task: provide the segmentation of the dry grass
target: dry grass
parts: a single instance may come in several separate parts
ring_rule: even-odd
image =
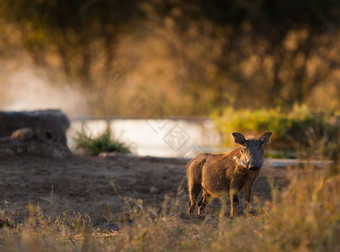
[[[233,220],[226,218],[219,219],[214,215],[208,215],[204,220],[184,218],[181,212],[185,207],[180,199],[173,203],[166,199],[162,209],[144,208],[142,200],[136,200],[132,207],[127,205],[120,221],[119,231],[98,228],[92,225],[90,217],[78,214],[71,218],[60,216],[53,220],[41,212],[38,207],[29,206],[30,216],[24,223],[15,224],[11,227],[3,227],[0,231],[0,251],[129,251],[340,251],[340,175],[329,176],[328,168],[322,171],[307,167],[297,174],[291,176],[291,183],[284,191],[280,192],[273,187],[273,200],[256,206],[257,214],[240,216]]]

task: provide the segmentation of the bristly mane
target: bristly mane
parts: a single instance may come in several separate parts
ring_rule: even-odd
[[[246,140],[258,140],[258,138],[257,138],[253,135],[249,136],[248,137],[247,135]]]

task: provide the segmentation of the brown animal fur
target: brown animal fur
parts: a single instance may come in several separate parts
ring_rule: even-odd
[[[220,199],[223,207],[226,202],[226,198],[230,195],[231,207],[230,218],[234,217],[236,207],[238,203],[238,192],[244,188],[245,203],[247,207],[250,203],[251,189],[254,182],[260,173],[260,169],[263,163],[263,150],[261,145],[269,142],[271,132],[267,132],[257,139],[239,139],[244,136],[239,133],[233,133],[236,142],[242,144],[242,147],[238,147],[226,154],[217,154],[203,153],[199,155],[190,162],[187,169],[187,174],[190,199],[188,209],[189,214],[193,213],[196,205],[196,200],[202,190],[202,196],[200,200],[197,204],[198,208],[198,214],[202,214],[202,212],[208,203],[208,196],[216,197]]]

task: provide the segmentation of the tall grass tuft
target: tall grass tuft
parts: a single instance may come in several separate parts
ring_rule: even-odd
[[[111,129],[108,127],[107,129],[96,137],[92,137],[91,135],[87,135],[84,130],[81,132],[77,132],[77,136],[74,139],[74,140],[76,144],[76,149],[80,149],[84,150],[86,154],[90,155],[95,156],[102,152],[114,152],[131,153],[130,149],[126,144],[114,139],[112,135]]]
[[[253,216],[248,215],[236,217],[233,221],[226,218],[208,215],[205,220],[181,218],[180,205],[174,204],[170,210],[171,200],[166,203],[166,209],[158,209],[145,207],[140,199],[130,208],[129,217],[129,222],[121,223],[119,231],[101,230],[92,225],[90,219],[85,216],[77,215],[72,219],[62,216],[54,220],[43,215],[38,209],[30,207],[31,214],[24,224],[17,225],[13,228],[3,228],[0,232],[0,250],[7,251],[147,251],[340,251],[340,174],[329,177],[328,172],[316,170],[308,166],[304,170],[294,171],[295,175],[290,176],[291,182],[289,186],[280,193],[273,188],[273,201],[256,205],[257,214]]]

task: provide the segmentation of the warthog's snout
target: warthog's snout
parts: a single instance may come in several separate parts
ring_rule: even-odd
[[[249,162],[244,161],[244,159],[241,159],[236,156],[234,156],[233,159],[235,159],[238,165],[245,168],[249,169],[251,171],[255,171],[259,170],[262,165],[258,166],[260,165],[254,165]]]

